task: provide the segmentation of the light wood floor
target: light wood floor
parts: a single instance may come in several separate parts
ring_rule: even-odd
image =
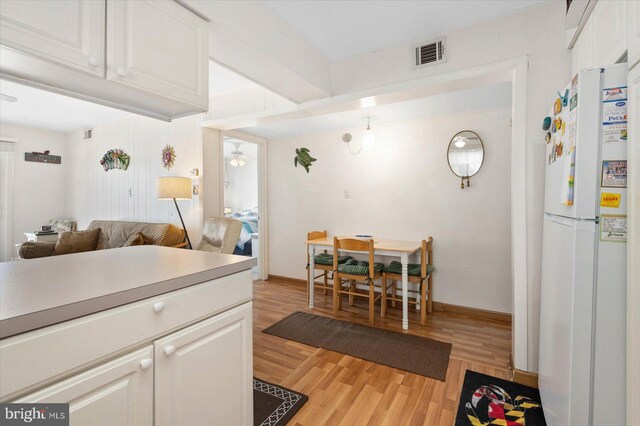
[[[435,312],[428,316],[427,326],[420,326],[419,312],[410,307],[410,333],[452,343],[452,350],[446,381],[444,382],[322,349],[309,346],[262,333],[263,329],[295,311],[311,312],[319,315],[332,316],[331,296],[315,290],[316,309],[312,312],[306,306],[306,289],[300,285],[269,280],[254,282],[254,376],[309,395],[309,400],[288,425],[449,425],[453,425],[465,370],[469,369],[502,378],[509,378],[508,363],[511,344],[511,327],[509,323],[492,320],[481,320],[455,313]],[[368,307],[366,299],[358,301],[355,307],[349,307],[345,300],[339,318],[367,325]],[[375,327],[401,331],[401,311],[399,303],[395,309],[389,309],[387,320],[382,320],[377,309]]]

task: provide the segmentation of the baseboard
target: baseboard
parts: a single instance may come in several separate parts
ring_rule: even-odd
[[[512,381],[520,384],[536,388],[538,388],[538,375],[535,373],[514,369],[512,376]]]
[[[306,287],[308,282],[304,279],[300,279],[283,276],[269,274],[268,276],[268,280],[271,280],[280,282],[293,284],[302,285]]]
[[[511,324],[512,320],[511,314],[462,306],[449,304],[433,301],[433,310],[461,314],[476,318],[489,319],[504,322]],[[269,275],[268,280],[305,286],[307,285],[307,281],[304,279],[300,279],[276,275]]]
[[[511,324],[512,320],[511,314],[475,308],[449,304],[433,301],[433,310],[455,313],[471,316],[471,317],[495,320]]]

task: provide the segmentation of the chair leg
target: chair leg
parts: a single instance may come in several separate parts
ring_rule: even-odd
[[[328,284],[328,273],[326,270],[324,273],[324,281],[323,294],[325,295],[327,294]]]
[[[373,282],[372,281],[369,285],[369,324],[373,325],[374,321],[374,314],[375,314],[374,310],[375,304],[375,295]]]
[[[426,316],[427,312],[426,299],[426,292],[427,292],[425,283],[424,282],[421,286],[421,295],[420,293],[421,299],[421,325],[426,325]]]
[[[429,295],[428,300],[428,313],[432,314],[432,301],[433,297],[432,286],[432,276],[430,275],[428,279],[428,291]]]
[[[310,277],[314,275],[310,272],[310,267],[308,267],[307,270],[307,306],[309,305],[310,295]]]
[[[338,294],[340,286],[340,278],[337,272],[334,275],[333,296],[333,311],[334,317],[338,317],[338,311],[339,307],[338,306],[339,295]]]
[[[350,280],[350,287],[349,301],[349,306],[353,306],[355,297],[354,296],[352,293],[355,293],[356,287],[355,281],[354,280]]]
[[[386,318],[386,314],[387,294],[387,278],[384,274],[382,277],[382,281],[381,302],[381,318]]]
[[[396,307],[396,303],[395,299],[397,295],[397,282],[396,280],[392,280],[391,291],[393,297],[392,302],[392,308],[394,308]]]

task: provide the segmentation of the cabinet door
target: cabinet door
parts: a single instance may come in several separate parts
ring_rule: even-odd
[[[253,420],[252,357],[252,334],[251,301],[243,305],[177,332],[155,342],[155,405],[156,425],[250,425]]]
[[[104,77],[105,1],[101,0],[84,1],[80,0],[44,0],[34,1],[12,0],[1,0],[0,5],[0,44],[35,56],[50,61],[99,76]]]
[[[108,1],[107,6],[107,78],[111,80],[178,101],[207,108],[208,102],[208,23],[173,1],[165,0],[138,0],[136,1]]]
[[[136,426],[153,425],[153,347],[149,346],[145,348],[121,357],[62,381],[44,389],[10,402],[49,403],[70,403],[70,424],[77,426],[89,425],[94,426],[102,426],[123,425]]]
[[[629,68],[632,68],[640,62],[640,1],[628,1],[628,60]]]

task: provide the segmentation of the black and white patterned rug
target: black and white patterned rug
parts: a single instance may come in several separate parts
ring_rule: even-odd
[[[302,394],[261,380],[254,377],[253,381],[254,397],[254,426],[284,426],[307,401],[308,397]]]

